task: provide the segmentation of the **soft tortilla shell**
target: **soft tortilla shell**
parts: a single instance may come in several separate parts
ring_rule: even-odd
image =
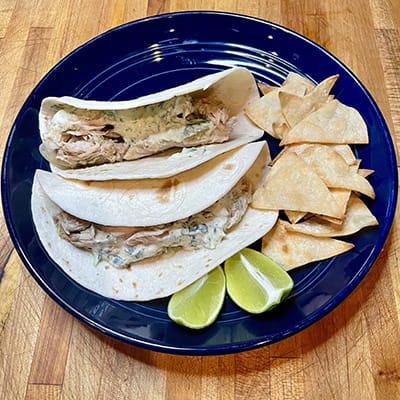
[[[278,213],[274,211],[262,211],[249,208],[240,223],[230,232],[215,250],[203,249],[192,251],[179,250],[136,263],[130,269],[117,269],[109,266],[104,262],[94,265],[92,253],[77,248],[68,242],[61,239],[57,234],[53,218],[61,210],[45,194],[36,177],[33,184],[32,209],[34,223],[41,242],[46,251],[56,264],[60,266],[65,273],[78,283],[86,288],[104,296],[120,300],[133,301],[142,301],[165,297],[188,285],[213,269],[233,254],[257,240],[267,233],[276,222]]]
[[[262,169],[269,162],[269,155],[268,148],[265,142],[255,142],[219,156],[195,168],[171,178],[158,179],[92,182],[66,180],[53,173],[40,170],[36,171],[37,178],[50,199],[65,211],[75,216],[98,224],[112,226],[150,226],[167,223],[188,217],[205,209],[213,204],[231,190],[244,175],[251,171],[248,175],[259,180]],[[256,187],[258,181],[253,185]]]

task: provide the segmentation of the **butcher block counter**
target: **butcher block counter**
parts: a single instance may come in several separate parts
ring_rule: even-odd
[[[117,399],[343,399],[369,399],[384,400],[400,398],[400,276],[399,221],[395,219],[384,246],[373,266],[353,291],[329,313],[299,332],[276,342],[245,351],[214,355],[175,354],[128,344],[106,335],[83,323],[62,308],[43,290],[26,269],[14,247],[2,214],[0,228],[0,400]],[[385,119],[396,148],[400,142],[400,2],[396,0],[302,0],[222,1],[98,0],[0,0],[0,146],[3,154],[13,123],[25,100],[37,84],[53,66],[74,49],[98,35],[124,23],[164,13],[199,10],[236,13],[272,22],[301,34],[327,49],[354,73],[374,98]]]

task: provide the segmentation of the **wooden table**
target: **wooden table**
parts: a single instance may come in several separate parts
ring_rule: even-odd
[[[372,269],[356,290],[336,309],[311,327],[279,343],[255,350],[226,356],[187,357],[156,353],[120,343],[91,330],[70,316],[51,300],[25,270],[13,249],[5,225],[1,220],[0,237],[0,271],[5,271],[0,289],[0,398],[8,400],[27,399],[188,399],[400,399],[400,312],[399,225],[396,221],[382,253]],[[42,76],[61,58],[77,46],[98,34],[124,22],[164,12],[193,9],[222,10],[260,17],[293,29],[324,46],[350,67],[372,93],[384,115],[396,142],[400,144],[400,2],[396,0],[275,0],[249,1],[227,0],[216,1],[106,0],[0,0],[0,144],[3,151],[11,125],[24,100]]]

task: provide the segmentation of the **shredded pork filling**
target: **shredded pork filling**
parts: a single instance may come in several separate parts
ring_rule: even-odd
[[[230,129],[229,116],[227,110],[217,101],[208,101],[202,98],[194,98],[189,95],[175,97],[166,101],[132,109],[99,111],[78,109],[70,106],[55,106],[56,112],[48,122],[48,132],[45,140],[41,147],[42,154],[51,162],[55,160],[66,168],[77,168],[107,163],[111,163],[137,159],[175,147],[185,147],[224,142],[229,139]]]
[[[251,200],[251,192],[250,185],[241,180],[230,192],[217,202],[205,210],[190,217],[171,223],[148,228],[107,227],[91,223],[77,218],[65,212],[61,212],[56,216],[55,221],[59,235],[77,247],[91,251],[95,258],[95,263],[105,261],[117,268],[125,268],[137,261],[162,254],[172,248],[181,248],[191,250],[203,248],[214,249],[224,238],[227,232],[241,220]]]

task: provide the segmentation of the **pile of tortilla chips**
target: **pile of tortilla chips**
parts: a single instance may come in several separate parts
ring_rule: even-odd
[[[287,270],[337,255],[353,248],[353,244],[335,238],[350,235],[368,226],[377,226],[378,222],[361,198],[364,196],[373,200],[376,193],[366,177],[374,171],[360,168],[361,161],[355,157],[350,145],[355,144],[369,144],[367,126],[357,110],[341,103],[330,92],[339,75],[332,76],[315,86],[311,81],[294,73],[290,73],[281,87],[270,87],[261,98],[247,106],[246,113],[254,123],[279,140],[283,149],[271,163],[271,168],[262,186],[255,192],[252,204],[253,208],[279,210],[284,214],[286,218],[280,218],[274,228],[263,238],[262,251]]]

